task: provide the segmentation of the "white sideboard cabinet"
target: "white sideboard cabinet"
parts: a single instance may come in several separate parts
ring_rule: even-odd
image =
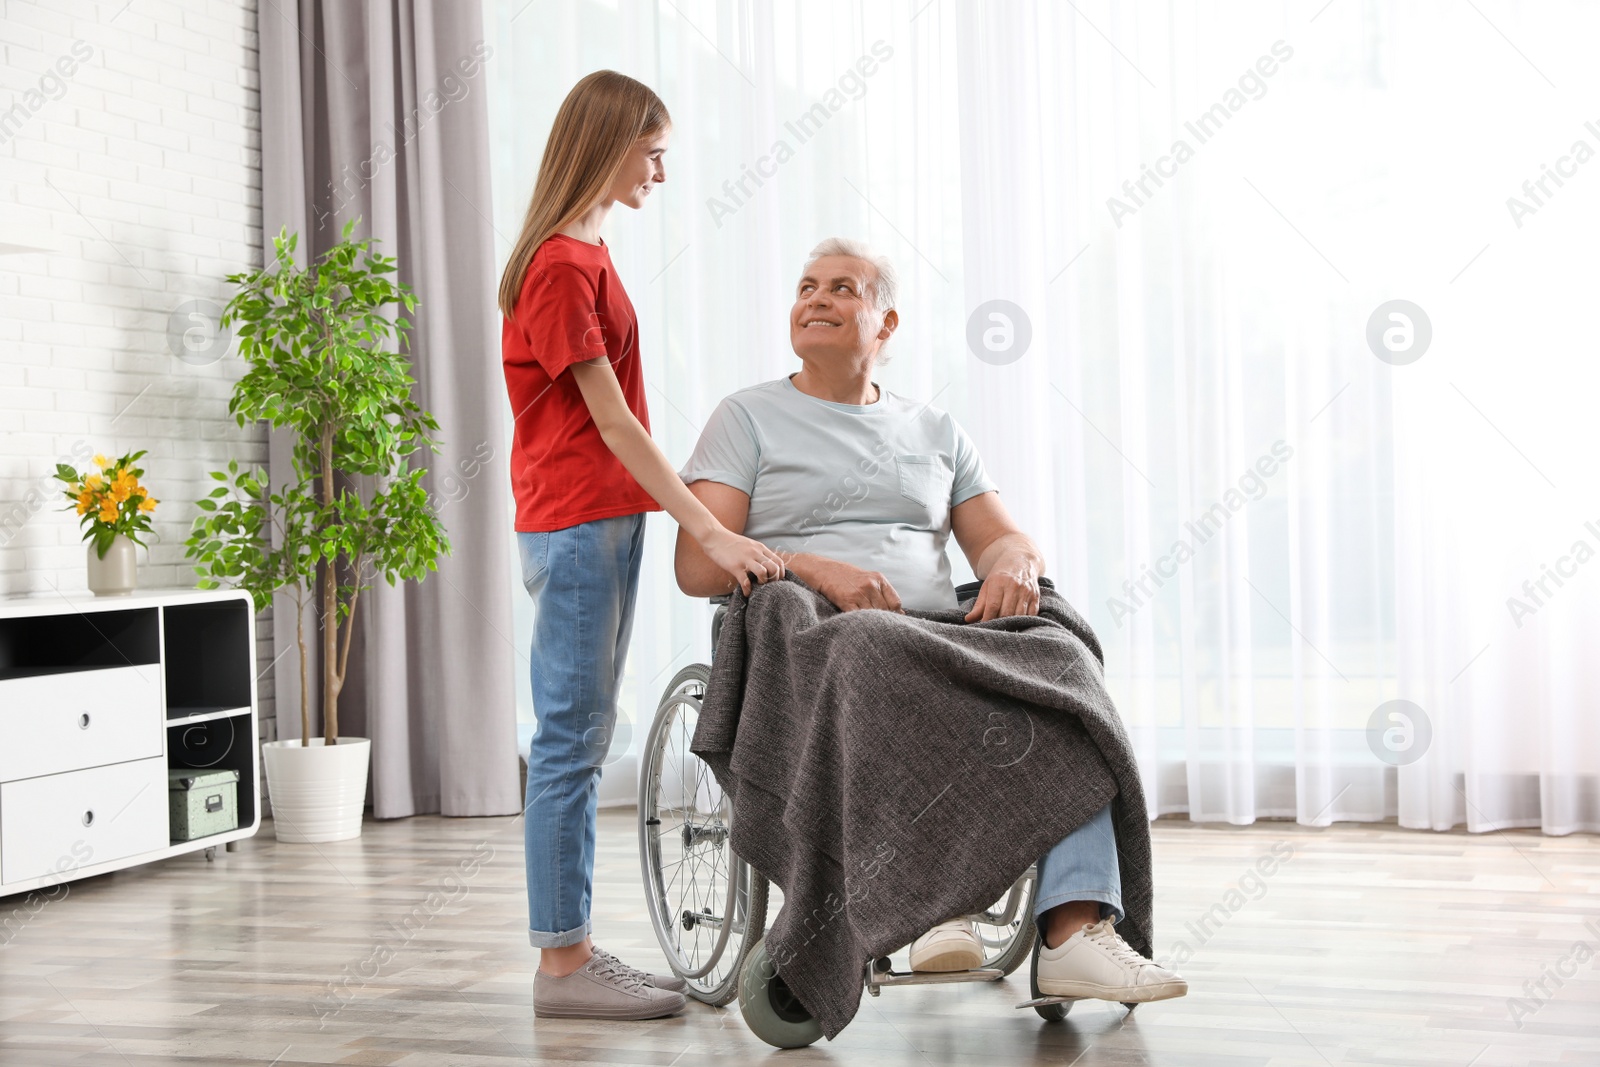
[[[230,843],[258,832],[260,803],[254,611],[249,593],[238,590],[157,589],[104,599],[85,593],[53,593],[0,599],[0,897]],[[168,794],[169,768],[237,769],[239,828],[188,841],[171,840]]]

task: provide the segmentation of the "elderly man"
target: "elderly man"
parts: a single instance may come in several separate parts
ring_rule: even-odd
[[[790,315],[791,344],[803,367],[796,374],[735,392],[716,408],[680,478],[728,529],[763,542],[783,557],[790,570],[840,609],[943,609],[958,606],[945,549],[952,532],[983,586],[967,621],[1038,613],[1044,559],[1037,545],[1012,521],[968,436],[945,411],[881,390],[870,377],[898,324],[893,266],[856,242],[834,237],[819,244],[806,262]],[[1184,979],[1134,952],[1113,928],[1123,915],[1110,804],[1039,860],[1035,916],[1044,943],[1038,962],[1038,986],[1046,994],[1135,1003],[1186,994]],[[952,919],[921,936],[911,946],[911,966],[919,970],[958,970],[978,966],[983,950],[970,923]],[[676,546],[677,582],[689,596],[711,596],[732,591],[732,581],[681,531]]]

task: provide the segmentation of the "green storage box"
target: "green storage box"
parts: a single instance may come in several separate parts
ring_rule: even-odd
[[[169,769],[169,809],[172,842],[184,842],[238,828],[237,788],[240,775],[237,770],[190,769]]]

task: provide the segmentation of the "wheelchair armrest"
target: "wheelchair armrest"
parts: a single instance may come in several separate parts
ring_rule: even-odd
[[[981,588],[983,582],[975,580],[961,585],[956,590],[957,600],[963,600],[970,596],[976,596]],[[1055,584],[1050,578],[1042,576],[1037,580],[1041,589],[1056,589]]]
[[[719,640],[721,630],[727,611],[727,606],[731,600],[731,594],[711,597],[711,602],[715,607],[712,623],[711,634],[713,653]]]

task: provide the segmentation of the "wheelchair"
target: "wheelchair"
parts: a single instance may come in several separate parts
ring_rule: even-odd
[[[752,1033],[778,1048],[804,1047],[821,1037],[821,1027],[785,985],[766,954],[762,940],[773,887],[728,845],[733,809],[708,768],[689,748],[710,673],[709,665],[695,663],[679,671],[663,692],[641,756],[638,831],[647,905],[655,934],[673,972],[686,981],[690,997],[718,1008],[736,999]],[[1048,1021],[1063,1020],[1072,1001],[1040,994],[1036,978],[1039,941],[1033,915],[1037,868],[1029,867],[1001,899],[982,912],[968,915],[984,949],[984,960],[977,969],[953,972],[897,972],[888,956],[871,961],[864,967],[863,983],[873,997],[889,986],[1000,980],[1031,960],[1029,1005]],[[713,597],[712,645],[714,649],[730,597]],[[958,598],[976,593],[979,582],[958,588]]]

